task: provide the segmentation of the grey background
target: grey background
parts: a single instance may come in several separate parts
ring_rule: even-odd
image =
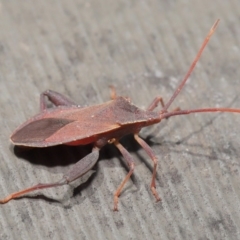
[[[9,135],[20,124],[39,111],[39,94],[48,88],[66,94],[82,105],[92,105],[109,100],[109,85],[115,85],[119,95],[129,96],[135,104],[142,108],[146,107],[156,95],[161,95],[167,101],[189,67],[209,29],[217,18],[222,19],[219,26],[185,88],[173,104],[172,108],[179,106],[183,109],[216,106],[240,107],[240,79],[240,6],[238,0],[222,1],[190,0],[168,1],[130,1],[92,0],[88,1],[74,0],[43,1],[39,0],[11,1],[5,0],[0,5],[0,197],[4,197],[10,193],[39,182],[56,181],[71,165],[90,151],[89,147],[74,148],[60,147],[18,153],[9,142]],[[134,175],[123,190],[119,203],[119,212],[113,212],[113,194],[127,172],[127,167],[118,151],[112,145],[104,148],[94,172],[68,186],[36,192],[28,196],[0,206],[0,239],[166,239],[239,239],[240,223],[239,151],[240,133],[240,114],[196,114],[189,116],[174,117],[155,126],[144,129],[141,134],[151,145],[159,159],[157,183],[157,189],[163,201],[156,204],[149,187],[151,179],[152,163],[145,153],[130,137],[123,139],[123,144],[132,154],[136,163]]]

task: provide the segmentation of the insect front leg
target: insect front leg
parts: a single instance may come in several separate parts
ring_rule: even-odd
[[[162,97],[156,97],[151,103],[148,107],[147,110],[149,111],[153,111],[158,105],[159,103],[159,101],[163,109],[165,106],[165,105],[164,101]],[[178,107],[173,110],[173,111],[177,111],[182,110]]]
[[[91,170],[97,161],[99,157],[99,148],[95,147],[94,147],[91,153],[86,156],[75,164],[70,169],[66,174],[64,174],[61,180],[57,182],[53,183],[39,183],[31,187],[11,194],[5,198],[1,200],[0,199],[0,204],[2,204],[6,203],[12,199],[18,198],[19,197],[27,193],[29,193],[36,190],[48,188],[55,187],[68,184],[73,181],[80,177],[86,173],[90,170]]]
[[[45,97],[47,97],[51,103],[55,105],[56,106],[74,106],[78,105],[73,101],[67,97],[57,92],[51,90],[47,90],[42,93],[41,92],[40,99],[40,110],[42,111],[48,108],[47,105]]]
[[[134,162],[132,157],[128,151],[116,140],[114,142],[115,145],[119,150],[128,164],[130,169],[127,175],[119,186],[114,194],[114,211],[118,211],[118,199],[124,186],[129,179],[133,173],[134,169]]]
[[[157,158],[154,153],[150,146],[141,138],[137,135],[139,134],[134,134],[134,137],[136,140],[142,147],[150,157],[152,160],[154,164],[152,178],[151,185],[151,190],[157,201],[160,201],[161,199],[158,194],[156,190],[156,184],[155,182],[156,178],[157,162]]]
[[[162,107],[163,109],[165,105],[162,97],[156,97],[151,103],[148,107],[147,110],[149,111],[153,111],[158,105],[160,101]]]

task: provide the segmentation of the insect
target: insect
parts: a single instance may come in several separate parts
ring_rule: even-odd
[[[139,137],[139,133],[142,128],[159,122],[164,119],[174,116],[194,113],[213,112],[227,112],[240,113],[240,109],[222,108],[206,108],[186,110],[176,109],[172,111],[168,111],[170,106],[184,86],[187,80],[192,72],[204,49],[214,32],[220,20],[217,20],[209,32],[188,71],[168,102],[165,105],[161,97],[156,97],[146,110],[142,110],[132,104],[129,99],[116,95],[115,89],[112,87],[111,96],[112,100],[102,104],[88,107],[80,107],[66,97],[54,91],[46,91],[41,94],[40,99],[40,106],[41,112],[24,123],[15,130],[10,138],[13,144],[23,146],[42,148],[61,144],[72,145],[80,145],[93,144],[92,152],[79,161],[66,173],[65,173],[60,181],[52,183],[40,183],[29,188],[11,194],[0,201],[1,204],[6,203],[12,199],[17,198],[25,194],[36,190],[59,186],[68,184],[80,177],[93,168],[97,161],[99,156],[99,150],[106,144],[114,144],[120,151],[129,166],[129,171],[117,189],[114,194],[114,210],[118,211],[118,200],[122,189],[133,173],[134,169],[134,162],[132,157],[119,141],[122,137],[128,134],[133,134],[136,141],[142,146],[153,162],[153,170],[151,184],[151,190],[157,201],[161,200],[156,190],[156,186],[155,182],[157,165],[157,159],[153,151],[150,147],[143,139]],[[51,108],[47,108],[46,97],[55,107]],[[161,112],[153,111],[157,107],[160,102],[162,108]]]

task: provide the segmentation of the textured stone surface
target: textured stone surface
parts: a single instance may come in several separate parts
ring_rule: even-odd
[[[224,1],[190,0],[168,1],[130,1],[92,0],[88,1],[74,0],[43,1],[39,0],[11,1],[4,0],[0,5],[0,191],[1,197],[41,181],[42,182],[56,181],[67,168],[90,151],[89,147],[74,148],[60,147],[16,153],[8,140],[9,136],[14,129],[25,120],[39,111],[39,94],[48,88],[66,94],[82,105],[89,105],[103,102],[109,99],[109,85],[115,85],[119,94],[130,97],[135,104],[143,108],[147,106],[155,96],[160,95],[167,101],[175,88],[187,70],[209,29],[217,18],[221,19],[220,24],[184,90],[177,99],[173,107],[179,106],[183,109],[211,106],[223,106],[240,107],[240,6],[237,0]],[[122,141],[137,162],[134,175],[125,188],[119,200],[119,212],[113,212],[113,194],[127,172],[127,167],[117,150],[112,146],[108,146],[101,151],[101,158],[93,172],[67,187],[45,190],[0,206],[0,239],[186,239],[239,239],[240,213],[239,200],[240,196],[239,179],[240,139],[239,114],[196,114],[191,116],[175,117],[153,127],[143,130],[142,135],[151,145],[159,158],[157,189],[163,201],[156,204],[149,187],[151,179],[152,163],[143,150],[129,137]]]

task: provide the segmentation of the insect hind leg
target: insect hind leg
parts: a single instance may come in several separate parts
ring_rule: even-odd
[[[42,93],[41,92],[40,99],[40,110],[42,111],[48,108],[45,97],[47,97],[50,102],[55,106],[72,106],[77,105],[76,103],[67,97],[57,92],[51,90],[47,90]]]
[[[41,189],[51,188],[68,184],[73,181],[82,176],[90,170],[92,169],[92,168],[96,163],[99,157],[99,152],[100,148],[94,147],[91,153],[87,155],[72,166],[69,171],[65,173],[60,181],[52,183],[39,183],[33,186],[11,194],[4,198],[5,199],[0,199],[0,204],[4,204],[10,201],[10,200],[18,198],[28,193]]]

